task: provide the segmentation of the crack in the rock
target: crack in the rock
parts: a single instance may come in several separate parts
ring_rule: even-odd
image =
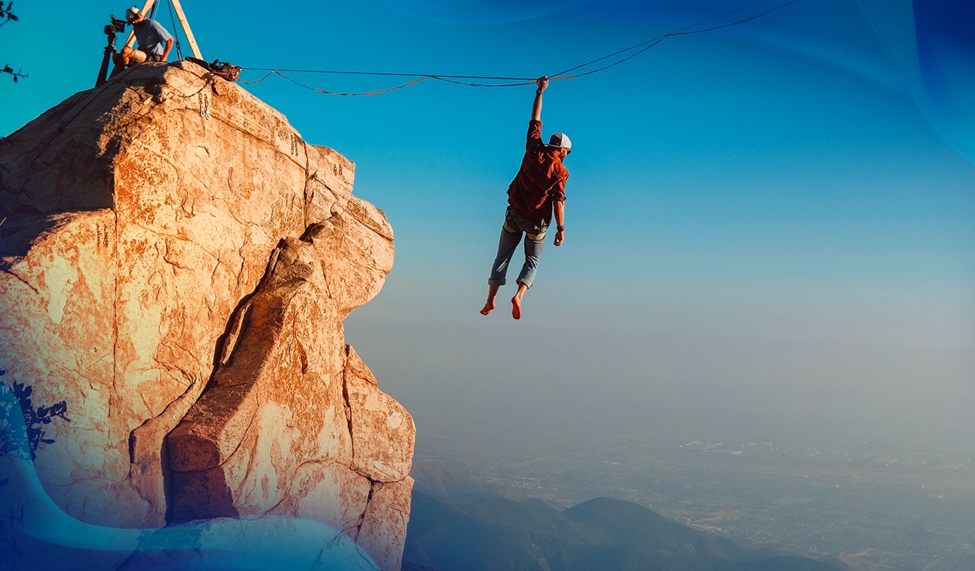
[[[349,243],[355,244],[358,248],[359,253],[363,254],[363,257],[375,259],[376,256],[371,255],[370,251],[366,248],[360,245],[362,242],[349,240]],[[366,264],[356,264],[362,267],[372,267],[375,269],[382,271],[380,268]],[[353,256],[353,253],[350,246],[346,245],[346,252]],[[393,242],[393,241],[384,237],[380,235],[380,237],[389,242]]]
[[[126,221],[126,226],[133,226],[155,236],[163,239],[170,238],[175,240],[184,241],[198,247],[202,251],[211,257],[218,259],[218,255],[210,251],[203,245],[191,239],[181,232],[173,233],[166,233],[143,225],[134,220]],[[118,213],[116,209],[116,220],[118,220]],[[175,265],[168,261],[164,259],[168,263]]]
[[[164,246],[164,252],[162,258],[163,262],[167,264],[173,268],[173,274],[175,275],[178,270],[189,270],[193,269],[190,266],[182,265],[176,261],[171,260],[170,257],[172,251],[170,247],[170,241],[166,239],[163,240]]]
[[[116,204],[113,203],[114,223],[114,249],[115,269],[113,277],[114,287],[114,302],[112,305],[112,361],[112,394],[109,398],[109,409],[106,414],[111,419],[111,407],[112,397],[116,396],[118,392],[118,386],[117,382],[119,362],[118,364],[119,342],[119,307],[121,300],[119,277],[120,273],[121,256],[119,250],[119,213]],[[116,195],[113,191],[113,200]]]
[[[335,298],[331,290],[331,286],[329,278],[329,274],[326,270],[324,261],[320,262],[322,273],[323,281],[325,285],[326,292],[330,300],[334,300]]]
[[[219,254],[216,258],[216,262],[214,266],[210,276],[211,282],[216,282],[216,274],[220,267],[224,264]]]
[[[244,221],[240,219],[235,215],[234,210],[235,206],[231,204],[224,198],[220,197],[216,197],[215,200],[218,200],[223,203],[224,207],[223,212],[230,216],[236,223],[243,227],[254,227],[263,230],[264,226],[256,222],[250,221]]]
[[[252,303],[248,302],[231,316],[231,328],[228,332],[222,349],[219,356],[218,367],[224,366],[229,363],[237,346],[239,340],[242,333],[246,328],[247,324],[246,320],[249,314]]]
[[[74,478],[70,482],[62,484],[52,483],[44,483],[45,487],[49,486],[53,488],[59,488],[64,487],[69,489],[76,484],[86,482],[102,482],[107,480],[106,475],[104,471],[99,471],[95,476]]]
[[[345,351],[345,357],[343,365],[342,378],[342,389],[348,429],[349,436],[352,449],[352,465],[354,465],[356,456],[355,449],[355,440],[353,430],[353,424],[352,411],[349,388],[348,371],[348,363],[350,346],[346,344]]]
[[[278,502],[268,509],[264,511],[263,515],[266,516],[283,504],[287,500],[293,499],[289,494],[285,493],[286,494],[282,494],[282,498]]]
[[[283,151],[270,141],[251,132],[245,129],[241,126],[235,124],[213,113],[212,118],[217,120],[234,130],[249,136],[268,147],[278,154],[286,156],[290,161],[295,162],[292,155]]]
[[[192,218],[196,216],[196,200],[194,199],[191,200],[189,196],[184,195],[180,197],[180,205],[179,209],[186,215],[186,217]],[[187,209],[187,206],[188,202],[191,208]]]
[[[366,224],[357,218],[353,213],[352,218],[362,226],[368,230],[369,230],[381,238],[389,242],[393,242],[393,239],[385,235],[379,231]]]
[[[101,362],[105,360],[108,356],[107,354],[103,354],[103,355],[94,361],[85,366],[85,370],[90,370]],[[88,377],[83,374],[79,374],[84,378],[88,379]],[[89,378],[89,384],[91,384],[91,380]]]
[[[16,279],[24,284],[33,291],[36,295],[42,295],[40,291],[29,282],[25,279],[16,273],[7,269],[0,267],[0,272],[13,276]]]
[[[273,274],[276,269],[277,263],[282,250],[282,246],[278,246],[272,251],[266,270],[266,272],[259,283],[255,293],[267,282],[271,281]]]
[[[137,136],[132,138],[131,145],[139,144],[142,148],[160,158],[176,172],[176,187],[180,187],[180,178],[179,174],[181,170],[170,157],[158,151],[154,148],[149,146],[142,142],[137,140]],[[193,177],[195,179],[202,184],[202,181]]]
[[[307,374],[308,362],[307,352],[302,344],[298,339],[297,332],[298,334],[298,316],[296,311],[292,317],[291,336],[288,346],[288,353],[291,354],[294,347],[297,347],[297,352],[301,367],[301,373],[303,377]]]
[[[167,336],[160,341],[160,346],[172,350],[173,346],[195,359],[197,358],[197,353],[185,347],[178,342],[179,336]],[[183,378],[195,379],[195,376],[178,366],[165,363],[153,357],[153,362],[160,366],[169,373],[176,372],[182,373]],[[180,322],[185,322],[185,306],[181,310]],[[182,384],[176,375],[171,375],[177,383]],[[206,363],[196,360],[199,365],[203,366]]]
[[[208,159],[210,159],[211,155],[208,147],[204,145],[196,145],[195,148],[202,149],[204,150],[206,154]]]
[[[221,467],[232,459],[237,452],[247,439],[247,436],[250,432],[252,426],[254,426],[254,421],[257,417],[257,413],[256,410],[247,425],[247,428],[244,429],[244,434],[241,435],[240,440],[234,450],[234,451],[227,455],[226,459],[215,466],[211,466],[202,470],[189,470],[192,472],[201,472]],[[250,471],[250,463],[248,463],[248,474]],[[243,486],[243,479],[240,484]],[[253,461],[253,456],[251,458]]]
[[[246,246],[246,239],[237,249],[237,254],[240,260],[239,266],[236,272],[234,272],[236,283],[235,293],[240,288],[246,265],[247,260],[244,254],[244,250]]]
[[[152,422],[162,418],[168,414],[175,413],[174,409],[179,407],[184,399],[188,397],[201,381],[200,379],[194,379],[184,392],[167,405],[162,412],[155,416],[148,418],[138,427],[130,433],[130,438],[137,431]],[[134,440],[130,440],[130,463],[136,463],[135,453],[136,453]]]
[[[367,208],[361,205],[363,201],[351,196],[346,209],[352,219],[381,237],[389,241],[393,241],[393,237],[385,235],[379,231],[384,229],[381,224],[376,224],[377,228],[372,227],[367,221],[372,219]],[[388,225],[388,220],[382,210],[376,208],[380,213]]]
[[[370,490],[368,494],[362,514],[359,517],[359,522],[356,528],[355,539],[360,534],[365,521],[365,518],[369,508],[369,505],[375,493],[377,484],[381,489],[382,484],[373,480],[370,478],[366,478],[370,483]]]
[[[244,444],[251,429],[255,422],[258,415],[256,410],[243,434],[240,441],[234,451],[227,456],[226,460],[218,465],[221,467],[231,460]],[[246,476],[241,478],[240,483],[234,491],[233,498],[242,498],[242,490],[249,480]],[[251,475],[256,459],[256,455],[252,453],[248,455],[248,462],[243,474]],[[259,434],[256,438],[260,438]]]
[[[153,412],[152,408],[149,404],[143,391],[136,391],[141,399],[144,406],[146,410],[147,416],[151,417],[153,416]]]

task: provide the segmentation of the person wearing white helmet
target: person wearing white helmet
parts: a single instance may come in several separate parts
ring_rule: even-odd
[[[173,37],[164,27],[154,20],[146,18],[137,7],[133,6],[126,11],[126,21],[132,25],[138,44],[136,49],[126,46],[122,51],[114,56],[115,67],[113,75],[118,73],[130,64],[148,62],[165,62],[173,45]]]
[[[551,136],[547,145],[542,142],[541,122],[542,94],[549,84],[547,76],[536,80],[537,87],[527,137],[526,150],[519,172],[508,188],[508,203],[496,258],[491,269],[488,298],[480,313],[487,316],[496,306],[495,300],[500,287],[506,283],[507,269],[514,252],[524,235],[525,261],[517,280],[518,288],[512,300],[512,315],[514,319],[521,319],[523,296],[532,285],[547,232],[554,214],[557,229],[553,244],[558,247],[564,242],[564,192],[569,173],[562,162],[571,151],[571,140],[562,132]]]

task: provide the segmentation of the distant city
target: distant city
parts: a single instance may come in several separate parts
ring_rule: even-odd
[[[781,547],[803,554],[837,558],[854,569],[881,570],[967,571],[975,569],[975,457],[923,449],[901,450],[870,441],[816,440],[800,436],[735,433],[685,435],[647,430],[587,437],[560,432],[536,437],[502,448],[487,435],[477,442],[432,431],[418,440],[416,461],[434,462],[488,484],[564,508],[601,495],[634,502],[697,529],[720,533],[744,545]]]

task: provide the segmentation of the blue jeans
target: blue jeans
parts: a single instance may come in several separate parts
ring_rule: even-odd
[[[492,267],[488,284],[500,286],[506,284],[506,273],[513,254],[524,232],[525,236],[524,243],[525,261],[516,282],[530,288],[537,270],[539,260],[544,244],[545,235],[548,227],[544,220],[537,223],[528,220],[517,214],[510,205],[506,210],[504,223],[501,233],[497,256]]]

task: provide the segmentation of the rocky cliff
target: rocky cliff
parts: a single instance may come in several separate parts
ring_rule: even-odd
[[[0,268],[0,369],[6,370],[5,382],[32,385],[35,402],[66,402],[69,421],[47,424],[49,444],[36,455],[35,468],[48,495],[68,514],[86,522],[110,527],[153,527],[201,518],[273,514],[315,519],[341,529],[368,551],[383,569],[398,569],[409,515],[414,427],[410,414],[377,387],[375,378],[344,339],[342,319],[378,293],[393,262],[393,232],[381,211],[351,194],[355,165],[333,150],[307,144],[284,117],[238,86],[186,61],[168,65],[142,65],[99,88],[76,94],[0,142]]]

